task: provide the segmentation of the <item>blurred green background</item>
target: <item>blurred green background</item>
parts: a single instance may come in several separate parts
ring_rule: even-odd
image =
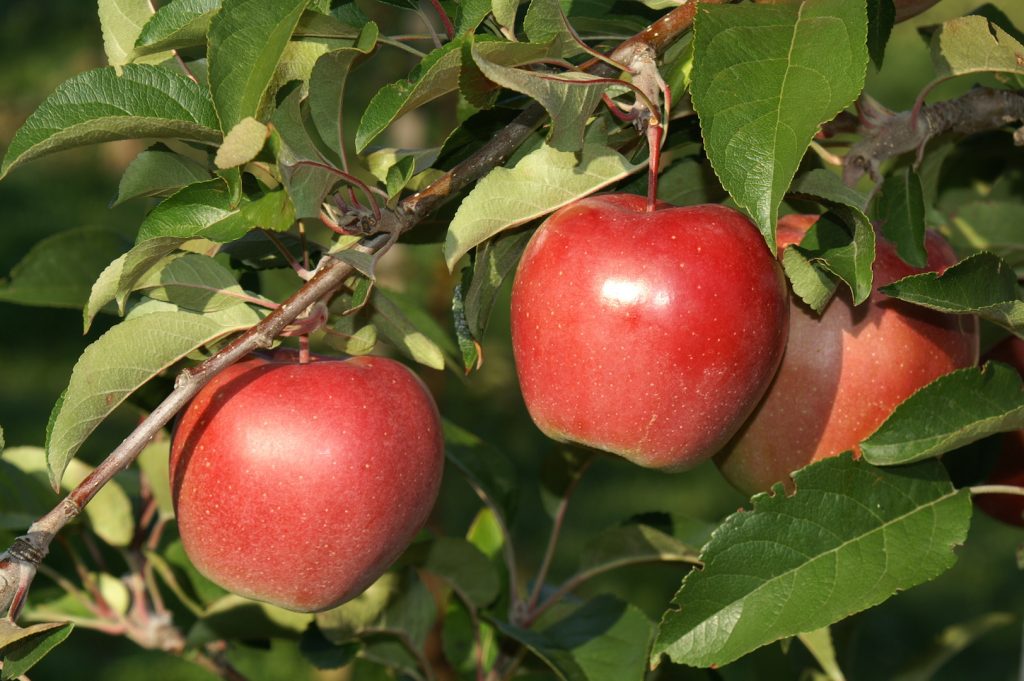
[[[899,595],[880,607],[854,617],[835,628],[844,669],[850,679],[889,679],[946,628],[995,610],[1024,613],[1024,590],[1015,555],[1024,533],[978,515],[955,568],[939,580]],[[133,233],[148,206],[136,201],[110,210],[121,171],[143,145],[129,141],[62,153],[22,167],[0,184],[0,273],[7,273],[39,239],[72,226],[98,225]],[[537,477],[542,462],[555,448],[531,424],[519,397],[509,345],[507,295],[496,308],[485,344],[484,370],[467,380],[423,371],[447,418],[476,432],[511,456],[520,472],[521,497],[513,531],[520,540],[522,564],[533,573],[547,537],[548,519],[541,507]],[[5,148],[20,123],[58,83],[77,72],[103,64],[102,43],[95,4],[76,0],[0,0],[0,149]],[[111,323],[102,320],[84,337],[78,311],[31,308],[0,303],[0,420],[8,445],[42,445],[49,410],[66,384],[77,355]],[[722,480],[711,464],[678,476],[652,473],[604,456],[592,467],[574,499],[552,574],[556,580],[569,575],[586,538],[635,514],[658,510],[714,523],[746,502]],[[126,641],[80,630],[32,672],[31,679],[166,679],[209,678],[206,673],[162,655],[145,652]],[[867,91],[893,109],[907,108],[932,73],[926,46],[914,29],[973,9],[977,2],[946,0],[935,9],[895,30],[882,72],[871,69]],[[444,268],[437,243],[405,247],[390,256],[388,281],[419,297],[447,324],[453,281]],[[1020,619],[987,635],[953,658],[936,676],[940,679],[1016,679],[1020,662]],[[608,591],[624,595],[657,617],[678,586],[682,571],[671,567],[637,567],[616,572],[588,586],[592,592]],[[477,507],[476,499],[455,471],[449,471],[433,525],[446,533],[463,534]],[[268,651],[249,651],[238,664],[254,671],[253,678],[316,678],[288,645]],[[793,672],[776,644],[731,667],[727,678],[792,678]],[[138,416],[124,409],[88,440],[80,456],[97,462],[126,434]],[[354,116],[386,75],[374,63],[352,74],[350,112]],[[434,119],[406,120],[393,143],[435,143],[441,131]],[[659,672],[660,679],[716,679],[711,671],[674,669]],[[1024,28],[1024,4],[1018,0],[993,3]],[[932,98],[944,98],[977,82],[967,79],[941,87]],[[360,3],[371,16],[378,12],[367,2]]]

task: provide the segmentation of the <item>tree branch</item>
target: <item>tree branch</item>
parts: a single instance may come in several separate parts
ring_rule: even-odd
[[[864,137],[851,147],[845,158],[844,179],[847,185],[854,186],[865,173],[875,182],[881,181],[879,166],[889,158],[917,150],[919,159],[927,142],[946,131],[970,134],[1024,121],[1024,93],[988,88],[976,88],[961,97],[922,107],[916,114],[911,110],[893,113],[865,94],[857,104],[862,118],[859,131]],[[1017,146],[1024,145],[1024,129],[1018,129],[1013,136]]]
[[[25,535],[18,537],[9,549],[0,554],[0,618],[16,619],[23,606],[31,583],[54,538],[61,529],[76,517],[99,490],[119,472],[127,468],[151,439],[218,373],[255,350],[268,347],[289,324],[314,305],[331,297],[355,271],[352,266],[338,259],[325,257],[310,280],[258,324],[240,335],[206,361],[180,374],[172,391],[150,415],[86,478],[53,509],[34,523]],[[395,237],[408,231],[444,202],[506,160],[509,156],[545,118],[545,110],[534,102],[506,127],[445,175],[420,192],[402,200],[394,211],[385,212],[374,227],[374,234],[361,240],[355,248],[365,253],[380,255],[395,241]],[[660,53],[691,26],[696,9],[696,0],[691,0],[671,11],[642,32],[622,43],[611,55],[615,62],[630,64],[636,54],[651,50]],[[604,63],[596,63],[589,69],[595,73],[610,72],[613,68]],[[731,0],[701,0],[707,4],[723,4]]]

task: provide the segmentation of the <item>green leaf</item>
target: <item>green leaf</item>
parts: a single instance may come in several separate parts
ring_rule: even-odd
[[[308,0],[224,0],[220,11],[211,20],[208,35],[208,58],[211,90],[222,130],[226,133],[247,116],[260,118],[264,97],[282,55],[306,5]]]
[[[927,266],[927,254],[925,248],[925,205],[922,185],[919,177],[913,169],[906,167],[896,171],[885,179],[877,207],[878,216],[882,223],[882,234],[895,245],[901,258],[914,267],[923,268]]]
[[[98,0],[98,10],[107,61],[112,66],[119,67],[133,61],[134,45],[144,26],[155,12],[149,0]],[[145,62],[157,64],[172,56],[169,51],[150,56]]]
[[[519,0],[491,0],[491,10],[495,18],[501,26],[510,30],[514,29],[515,20],[519,3]]]
[[[1009,266],[995,255],[982,252],[969,257],[940,274],[932,272],[909,276],[878,289],[884,294],[938,311],[957,314],[973,314],[999,325],[1018,335],[1024,334],[1024,303],[1021,299],[1016,275]]]
[[[845,0],[822,0],[802,4],[705,6],[698,8],[694,30],[695,61],[691,89],[694,106],[699,115],[707,154],[722,184],[739,206],[749,213],[773,249],[778,207],[818,126],[848,106],[863,88],[867,59],[867,24],[864,3]]]
[[[296,612],[261,602],[254,601],[234,594],[228,594],[208,606],[201,617],[200,625],[189,632],[188,641],[190,645],[198,645],[216,640],[227,639],[257,639],[276,638],[297,639],[314,619],[314,614]]]
[[[417,319],[415,323],[408,315],[406,310],[396,303],[395,294],[386,294],[379,289],[374,289],[371,303],[373,310],[369,318],[380,334],[401,351],[416,362],[437,370],[444,370],[446,362],[445,353],[436,341],[438,328],[433,320]]]
[[[937,672],[952,658],[967,648],[980,638],[996,629],[1019,623],[1019,616],[1006,612],[990,612],[967,621],[946,627],[932,645],[918,654],[908,669],[893,677],[893,681],[928,681],[936,677]]]
[[[473,60],[486,78],[501,86],[526,95],[539,102],[552,118],[548,144],[559,151],[576,152],[584,146],[584,126],[600,102],[602,96],[612,85],[607,79],[583,73],[567,72],[556,75],[499,65],[490,60],[489,56],[480,51],[480,44],[474,43],[471,49]]]
[[[415,170],[415,162],[416,160],[414,156],[405,156],[389,168],[386,180],[386,189],[389,200],[397,198],[408,184],[412,178]]]
[[[679,206],[685,206],[703,203],[719,203],[727,197],[712,169],[701,158],[685,157],[666,168],[659,176],[658,199]],[[647,194],[647,174],[640,174],[623,187],[624,192],[640,194]]]
[[[443,418],[442,422],[444,435],[446,459],[458,468],[480,497],[500,516],[503,523],[507,524],[515,512],[517,497],[516,470],[510,460],[500,451],[470,432]]]
[[[451,537],[440,537],[432,543],[426,562],[422,567],[447,582],[476,608],[484,608],[498,597],[500,586],[498,573],[494,565],[480,550],[464,539]]]
[[[207,181],[189,185],[176,192],[156,206],[145,218],[139,229],[136,241],[137,245],[159,237],[174,237],[182,239],[197,237],[212,225],[231,216],[234,212],[229,192],[223,180],[218,178]]]
[[[315,165],[301,164],[301,160],[322,163],[320,152],[310,136],[303,107],[303,94],[299,87],[285,98],[272,117],[272,124],[280,134],[283,144],[279,154],[279,167],[285,187],[291,198],[298,218],[318,218],[323,200],[331,189],[340,181],[336,174]]]
[[[455,31],[456,35],[460,35],[468,33],[473,33],[488,15],[491,11],[491,0],[462,0],[459,5],[455,20]]]
[[[678,562],[694,564],[698,562],[698,552],[672,536],[649,525],[638,523],[631,523],[605,531],[589,542],[581,555],[578,573],[583,574],[604,572],[618,566],[646,562]]]
[[[52,425],[47,435],[46,449],[51,481],[55,486],[79,448],[95,427],[135,390],[154,376],[202,345],[212,342],[232,332],[248,328],[259,321],[260,316],[246,306],[236,306],[216,314],[202,315],[189,312],[156,312],[124,321],[113,327],[86,348],[74,368],[67,389],[51,415]]]
[[[1020,225],[1024,223],[1024,204],[1014,200],[1002,200],[988,199],[959,203],[948,217],[954,231],[953,238],[964,243],[972,251],[990,251],[1015,268],[1024,266],[1024,244],[1020,240]]]
[[[173,518],[175,513],[169,479],[169,466],[170,440],[166,438],[153,441],[144,448],[137,458],[136,461],[148,485],[153,498],[156,502],[160,515],[165,518]]]
[[[568,36],[564,24],[564,16],[570,11],[572,0],[543,0],[531,0],[525,16],[523,29],[530,43],[545,43]]]
[[[845,681],[845,677],[838,663],[835,649],[829,627],[824,627],[814,631],[802,633],[797,636],[819,664],[825,673],[826,678],[832,681]]]
[[[352,68],[375,49],[380,31],[375,23],[370,22],[364,27],[352,48],[343,48],[329,52],[318,59],[312,70],[309,87],[309,109],[312,120],[320,137],[340,160],[344,147],[344,142],[341,124],[344,106],[343,98],[348,76]]]
[[[878,69],[882,68],[886,46],[895,22],[895,8],[893,0],[867,0],[868,22],[868,34],[867,38],[868,50],[872,60]]]
[[[176,153],[151,149],[140,153],[127,168],[121,178],[114,207],[130,199],[146,196],[157,196],[173,192],[187,185],[211,180],[211,174],[206,167],[199,163]]]
[[[356,152],[361,152],[392,122],[405,113],[421,106],[458,88],[462,62],[462,46],[465,38],[459,37],[427,55],[405,80],[389,84],[377,92],[368,105],[361,119],[355,135]],[[528,45],[476,38],[473,45],[482,57],[508,65],[524,64],[548,56],[550,47]]]
[[[464,603],[456,599],[448,601],[442,624],[441,638],[445,657],[463,681],[470,681],[477,678],[478,663],[485,669],[493,668],[499,650],[499,645],[494,627],[472,616]]]
[[[93,530],[98,537],[111,546],[124,547],[130,543],[134,535],[135,525],[131,500],[118,482],[114,480],[106,484],[102,488],[84,509],[84,514]],[[3,458],[24,473],[30,474],[45,488],[48,476],[45,450],[37,447],[16,447],[6,450]],[[62,480],[60,489],[68,493],[93,471],[92,467],[78,460],[72,460]],[[55,501],[51,496],[47,500],[51,506]]]
[[[59,232],[36,243],[29,252],[12,270],[7,280],[0,284],[0,301],[36,306],[80,308],[86,304],[92,283],[110,260],[121,254],[129,244],[124,236],[112,230],[92,227],[82,227]]]
[[[124,314],[124,306],[128,295],[134,288],[135,283],[158,262],[177,249],[187,239],[175,237],[164,237],[147,240],[135,246],[111,262],[100,274],[94,282],[87,301],[83,309],[84,332],[88,332],[95,315],[108,303],[116,299],[120,313]]]
[[[461,39],[457,38],[442,47],[430,52],[410,74],[406,80],[386,85],[374,95],[363,114],[355,134],[356,151],[360,152],[394,120],[403,114],[454,90],[457,86],[461,55]]]
[[[260,227],[274,231],[286,231],[294,222],[294,209],[286,192],[282,190],[273,191],[253,200],[246,198],[238,205],[234,205],[230,191],[220,178],[187,186],[166,199],[149,213],[139,229],[136,244],[163,237],[173,237],[181,239],[204,238],[219,242],[232,241],[241,237],[254,228]]]
[[[875,235],[873,227],[863,211],[867,198],[845,185],[837,174],[824,170],[814,170],[798,178],[790,189],[791,194],[812,198],[830,207],[831,211],[816,222],[795,250],[808,262],[842,279],[850,289],[855,305],[863,302],[871,295],[873,276],[872,266],[875,256]],[[797,294],[806,300],[828,299],[821,290],[815,293],[799,289]],[[801,277],[800,283],[809,283]]]
[[[525,630],[503,622],[495,623],[503,634],[523,644],[552,670],[560,681],[641,681],[645,678],[647,657],[653,633],[653,624],[638,608],[605,594],[592,599],[563,619],[541,632]]]
[[[459,283],[454,288],[452,299],[452,313],[456,336],[465,371],[467,375],[475,370],[479,370],[482,365],[483,359],[482,347],[470,329],[466,315],[464,292],[470,285],[473,272],[472,265],[463,268]]]
[[[55,501],[52,490],[48,488],[45,472],[42,476],[35,476],[31,466],[26,470],[22,470],[21,456],[14,457],[0,456],[0,530],[11,530],[21,533],[40,517],[53,508]],[[44,457],[40,456],[38,460],[45,470]],[[12,447],[9,451],[17,452],[20,448]]]
[[[241,119],[226,135],[216,154],[215,161],[216,168],[225,169],[241,166],[251,161],[260,153],[270,134],[268,127],[251,116]]]
[[[195,253],[184,253],[174,257],[168,258],[137,281],[132,288],[153,299],[172,303],[181,308],[197,312],[213,312],[243,304],[243,299],[246,295],[231,272],[213,258]]]
[[[318,627],[309,627],[303,634],[299,642],[299,649],[305,659],[318,669],[337,669],[351,664],[355,659],[360,649],[359,643],[351,642],[340,645],[336,645],[327,640],[320,631]]]
[[[807,305],[816,312],[821,313],[833,296],[838,285],[836,278],[822,268],[815,265],[811,256],[803,254],[799,248],[787,247],[783,253],[782,262],[785,273],[790,282],[794,293]]]
[[[583,447],[570,445],[561,447],[552,455],[545,457],[541,465],[540,480],[541,485],[540,492],[542,505],[547,513],[553,518],[557,515],[559,509],[580,479],[593,459],[595,452]]]
[[[213,144],[221,139],[209,92],[182,74],[156,66],[126,64],[120,77],[112,67],[86,71],[64,82],[40,105],[15,134],[0,166],[0,179],[20,164],[47,154],[78,146],[114,140],[136,138],[177,138]]]
[[[135,55],[144,55],[168,49],[176,49],[204,45],[211,19],[221,6],[221,0],[173,0],[160,7],[143,27],[136,42],[134,50]]]
[[[343,644],[357,637],[359,632],[376,622],[398,590],[400,582],[399,576],[392,571],[383,575],[362,593],[351,600],[335,608],[315,614],[316,623],[323,634],[332,643]]]
[[[579,162],[573,153],[558,151],[546,144],[524,157],[511,169],[495,168],[478,182],[459,207],[450,225],[444,248],[444,255],[450,271],[469,250],[501,232],[533,220],[624,178],[642,166],[632,164],[615,150],[600,144],[585,144]]]
[[[772,641],[815,630],[886,600],[896,592],[932,579],[952,566],[956,558],[952,548],[965,540],[972,508],[967,492],[954,490],[940,463],[934,461],[881,470],[845,454],[810,465],[794,475],[796,493],[788,497],[778,485],[773,492],[754,496],[753,510],[736,512],[720,526],[702,553],[704,569],[689,572],[661,623],[651,662],[666,654],[677,663],[695,666],[724,665]]]
[[[401,586],[387,606],[376,625],[381,628],[405,633],[416,646],[422,649],[436,621],[437,607],[433,596],[414,570],[406,570]]]
[[[962,75],[988,72],[1011,73],[1019,76],[1024,75],[1024,62],[1021,58],[1024,53],[1024,46],[999,26],[982,16],[972,15],[946,21],[931,39],[931,54],[937,81]]]
[[[863,302],[871,295],[873,278],[872,265],[875,249],[875,235],[873,229],[866,219],[850,232],[846,222],[838,212],[829,212],[819,218],[809,230],[799,245],[786,248],[787,252],[794,251],[813,265],[840,278],[849,285],[855,306]],[[804,301],[822,299],[827,302],[828,297],[812,294],[808,295],[807,291],[794,288]],[[793,261],[787,261],[784,254],[784,267],[793,265]],[[806,284],[808,280],[800,279],[801,284]],[[826,289],[830,286],[824,283]]]
[[[1024,386],[1016,369],[998,362],[990,362],[982,367],[971,367],[952,372],[935,380],[914,393],[896,408],[877,430],[861,443],[861,451],[866,461],[878,465],[894,465],[908,463],[939,455],[998,432],[1024,429]]]
[[[0,671],[0,680],[5,681],[17,679],[25,674],[46,655],[66,639],[74,627],[72,623],[42,623],[23,628],[19,627],[9,619],[3,617],[0,621],[0,649],[3,653],[3,665]]]

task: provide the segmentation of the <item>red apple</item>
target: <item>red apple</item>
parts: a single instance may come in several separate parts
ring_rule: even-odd
[[[782,364],[763,402],[729,445],[715,459],[724,476],[736,487],[747,494],[766,490],[776,482],[790,483],[789,474],[811,463],[856,447],[886,419],[894,407],[918,389],[947,372],[976,364],[978,349],[977,322],[972,316],[946,315],[887,297],[876,290],[861,306],[854,307],[844,287],[819,317],[794,295],[791,299],[789,338]],[[921,271],[900,260],[893,245],[879,237],[873,270],[875,288]],[[779,248],[799,242],[817,216],[785,216],[778,225]],[[936,233],[927,234],[928,270],[941,270],[957,261],[954,252]]]
[[[525,250],[512,289],[511,332],[516,365],[526,406],[539,429],[556,440],[574,442],[617,454],[643,466],[667,470],[684,470],[710,457],[735,432],[762,395],[778,365],[785,342],[788,306],[783,274],[754,225],[737,211],[718,205],[671,207],[663,204],[646,213],[644,196],[604,195],[583,199],[556,212],[538,229]]]
[[[1018,430],[1001,435],[1000,450],[993,468],[986,480],[987,484],[1011,485],[1024,487],[1024,431]],[[1024,496],[1005,494],[981,494],[974,498],[977,506],[992,517],[1007,523],[1024,527]],[[989,354],[987,358],[1004,362],[1013,366],[1020,372],[1024,372],[1024,341],[1016,337],[1011,337],[997,345]]]
[[[170,464],[172,489],[180,535],[187,554],[201,573],[233,592],[300,612],[329,609],[361,593],[399,556],[426,521],[436,499],[443,469],[443,444],[437,407],[423,383],[404,365],[381,357],[359,357],[343,361],[318,359],[304,365],[280,355],[273,359],[253,357],[227,368],[200,391],[182,415],[173,438]]]

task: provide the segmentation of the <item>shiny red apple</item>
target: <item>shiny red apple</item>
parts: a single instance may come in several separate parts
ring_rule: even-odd
[[[443,444],[437,407],[423,383],[407,367],[387,358],[361,357],[345,360],[318,359],[302,365],[289,354],[270,358],[252,357],[226,369],[204,387],[185,410],[173,435],[170,475],[178,525],[185,551],[202,574],[235,593],[298,611],[322,611],[358,595],[386,570],[424,524],[436,500],[443,467]]]
[[[1024,431],[1019,430],[1002,434],[1000,441],[1000,449],[993,468],[986,480],[986,484],[1010,485],[1024,488]],[[982,494],[974,497],[976,505],[992,517],[1007,523],[1024,527],[1024,496],[1005,494]],[[1016,368],[1020,372],[1024,372],[1024,341],[1016,337],[1011,337],[997,345],[986,358],[1007,363]]]
[[[791,296],[790,330],[785,356],[769,391],[749,421],[715,460],[723,474],[738,489],[748,494],[766,490],[777,482],[789,483],[789,474],[810,463],[854,448],[877,428],[899,403],[919,388],[948,372],[976,364],[978,349],[977,321],[972,317],[941,314],[873,292],[865,303],[854,308],[847,289],[841,289],[819,318],[797,296]],[[893,245],[879,237],[873,270],[875,288],[921,271],[901,261]],[[799,242],[817,216],[787,216],[778,222],[779,249]],[[927,234],[928,269],[941,271],[957,261],[951,247],[935,233]]]
[[[554,213],[534,234],[519,265],[512,290],[511,328],[514,357],[525,403],[536,425],[554,440],[574,442],[617,454],[639,465],[666,470],[684,470],[710,457],[732,436],[762,395],[778,365],[785,342],[788,309],[786,289],[781,270],[754,225],[736,210],[717,205],[673,207],[662,204],[647,213],[644,196],[602,195],[580,200]]]

